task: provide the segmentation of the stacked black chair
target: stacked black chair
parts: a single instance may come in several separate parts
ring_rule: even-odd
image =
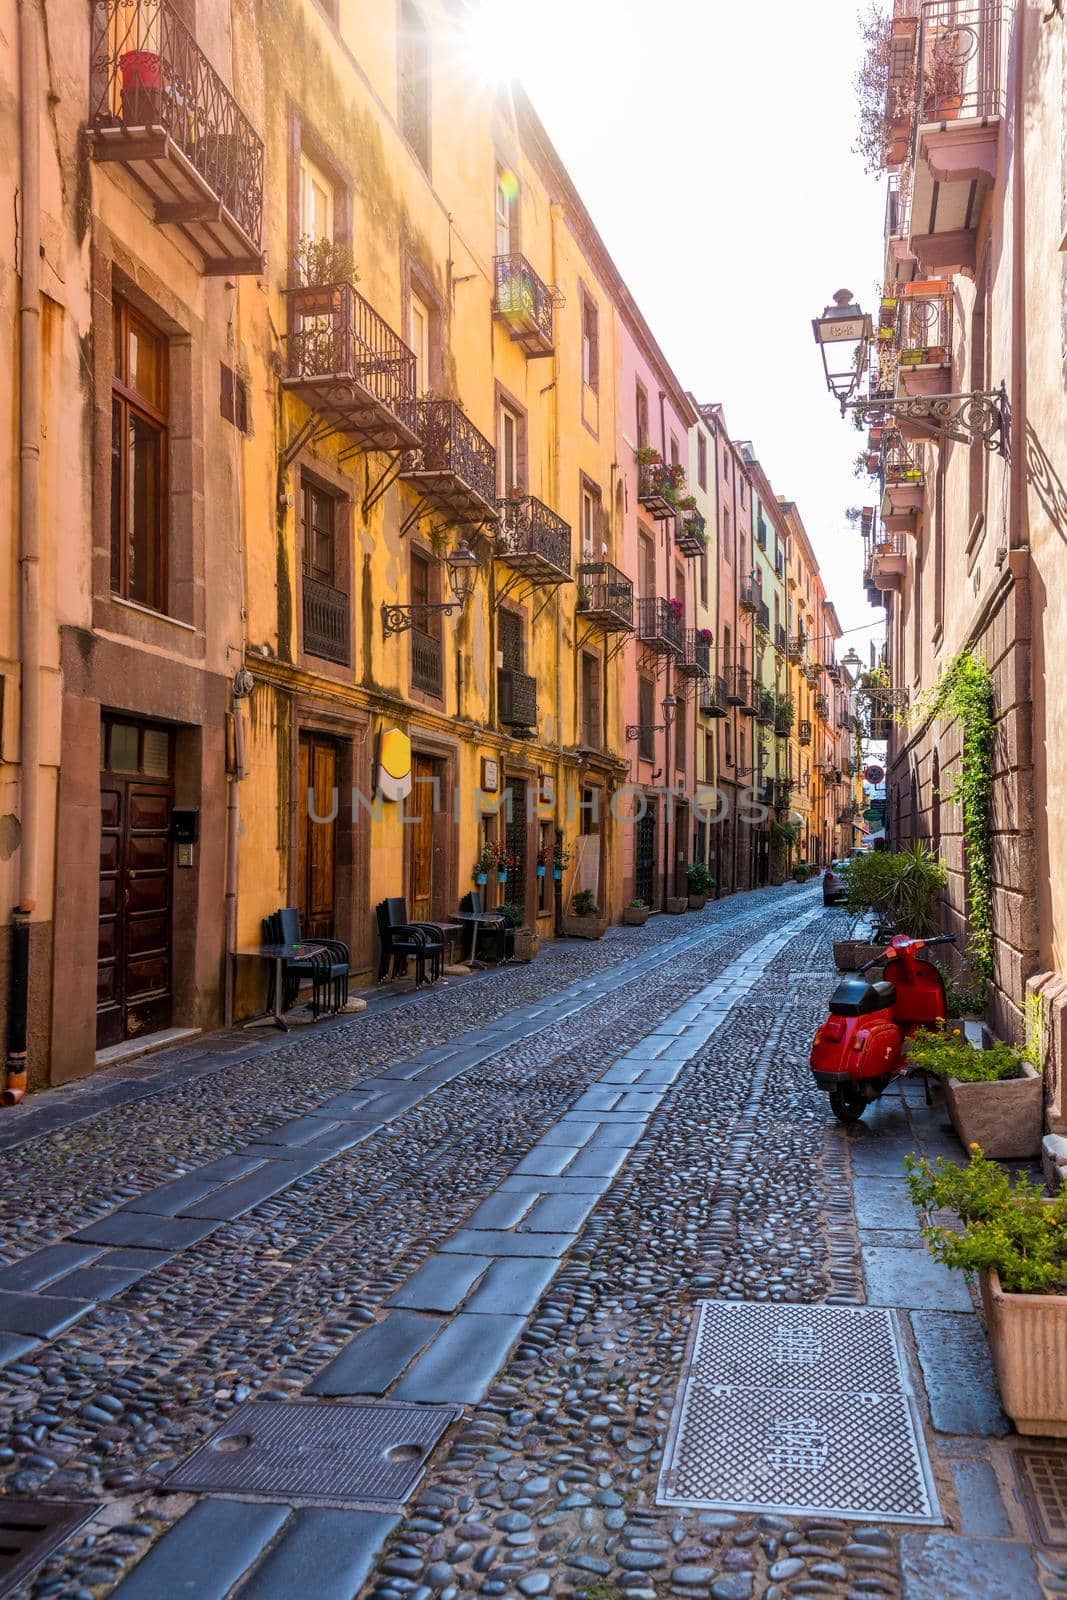
[[[434,923],[410,923],[407,919],[406,903],[402,897],[391,897],[379,903],[376,912],[380,949],[378,983],[384,982],[387,976],[394,978],[404,975],[409,959],[414,962],[416,987],[437,981],[444,970],[445,937],[442,929]]]
[[[511,959],[514,948],[515,930],[502,914],[484,911],[481,893],[471,890],[461,898],[460,907],[461,913],[477,915],[486,919],[478,924],[477,953],[499,963]],[[468,942],[467,951],[468,956],[474,944],[474,925],[470,924],[471,936]]]
[[[317,937],[306,942],[315,947],[299,957],[286,960],[283,967],[282,1010],[288,1010],[293,1006],[303,984],[310,981],[312,988],[312,1015],[317,1018],[325,1012],[342,1010],[348,1001],[350,956],[348,947],[341,941]],[[305,942],[301,930],[299,909],[291,907],[281,909],[263,920],[264,942],[271,944],[298,944]],[[267,1009],[273,1006],[273,968]]]

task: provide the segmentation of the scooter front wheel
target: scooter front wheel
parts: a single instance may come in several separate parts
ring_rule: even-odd
[[[870,1103],[870,1099],[864,1086],[852,1080],[848,1080],[829,1091],[830,1106],[836,1118],[843,1123],[851,1125],[859,1121]]]

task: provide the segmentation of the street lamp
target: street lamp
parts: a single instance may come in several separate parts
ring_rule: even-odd
[[[382,603],[381,612],[385,636],[406,631],[419,624],[424,625],[432,614],[449,615],[464,608],[475,587],[478,567],[477,557],[466,542],[461,540],[451,552],[444,558],[452,599],[444,602],[405,605]]]
[[[863,669],[863,661],[853,645],[842,659],[841,665],[849,669],[851,674]]]
[[[842,288],[833,297],[833,304],[825,308],[821,317],[814,318],[812,324],[815,339],[820,349],[828,388],[841,404],[842,410],[855,392],[865,366],[865,354],[873,335],[871,318],[853,301],[851,291]]]

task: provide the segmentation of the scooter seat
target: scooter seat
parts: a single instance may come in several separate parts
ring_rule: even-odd
[[[858,1016],[881,1011],[893,1005],[896,997],[896,988],[893,983],[886,981],[871,983],[859,973],[842,979],[832,994],[829,1008],[832,1015]]]

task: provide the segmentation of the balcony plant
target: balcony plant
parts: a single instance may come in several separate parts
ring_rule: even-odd
[[[660,464],[662,459],[658,450],[650,446],[638,446],[634,452],[635,460],[638,466],[652,466]]]
[[[861,22],[861,32],[866,49],[860,68],[853,80],[858,109],[857,139],[853,148],[862,160],[866,171],[872,175],[903,160],[906,153],[911,118],[917,87],[914,73],[898,75],[891,85],[890,64],[892,45],[892,18],[884,7],[873,0]]]
[[[697,637],[701,643],[710,646],[713,641],[713,631],[705,626],[697,630]]]
[[[510,871],[518,869],[520,864],[509,852],[506,846],[499,844],[492,844],[490,848],[498,882],[502,884],[506,882]]]
[[[685,609],[683,601],[676,597],[671,597],[667,602],[668,607],[676,621],[681,621],[684,617],[684,613]]]
[[[536,876],[543,879],[551,862],[553,853],[552,847],[546,844],[542,844],[537,851],[536,860]]]
[[[494,868],[495,862],[494,850],[491,844],[485,843],[482,848],[473,870],[473,876],[476,883],[480,886],[484,886],[488,881],[488,875]]]
[[[623,910],[623,921],[626,926],[643,926],[650,914],[650,908],[644,900],[635,897]]]
[[[579,890],[573,895],[569,911],[562,919],[564,936],[598,940],[603,935],[605,925],[594,895],[591,890]]]
[[[353,286],[359,281],[352,249],[348,246],[329,239],[318,239],[306,234],[301,236],[292,256],[292,264],[295,281],[299,287],[314,288],[346,285]]]
[[[571,858],[571,850],[566,847],[561,833],[557,833],[552,857],[553,871],[553,877],[557,882],[562,879],[565,868],[569,865]]]
[[[715,881],[705,862],[694,862],[688,866],[686,872],[688,892],[688,905],[690,910],[703,909],[715,885]]]
[[[967,1167],[906,1157],[910,1198],[925,1219],[921,1232],[932,1255],[946,1266],[978,1276],[992,1357],[1004,1408],[1020,1433],[1062,1437],[1067,1435],[1067,1190],[1050,1200],[1025,1173],[1014,1181],[974,1143]],[[931,1222],[932,1214],[950,1212],[959,1225]]]

